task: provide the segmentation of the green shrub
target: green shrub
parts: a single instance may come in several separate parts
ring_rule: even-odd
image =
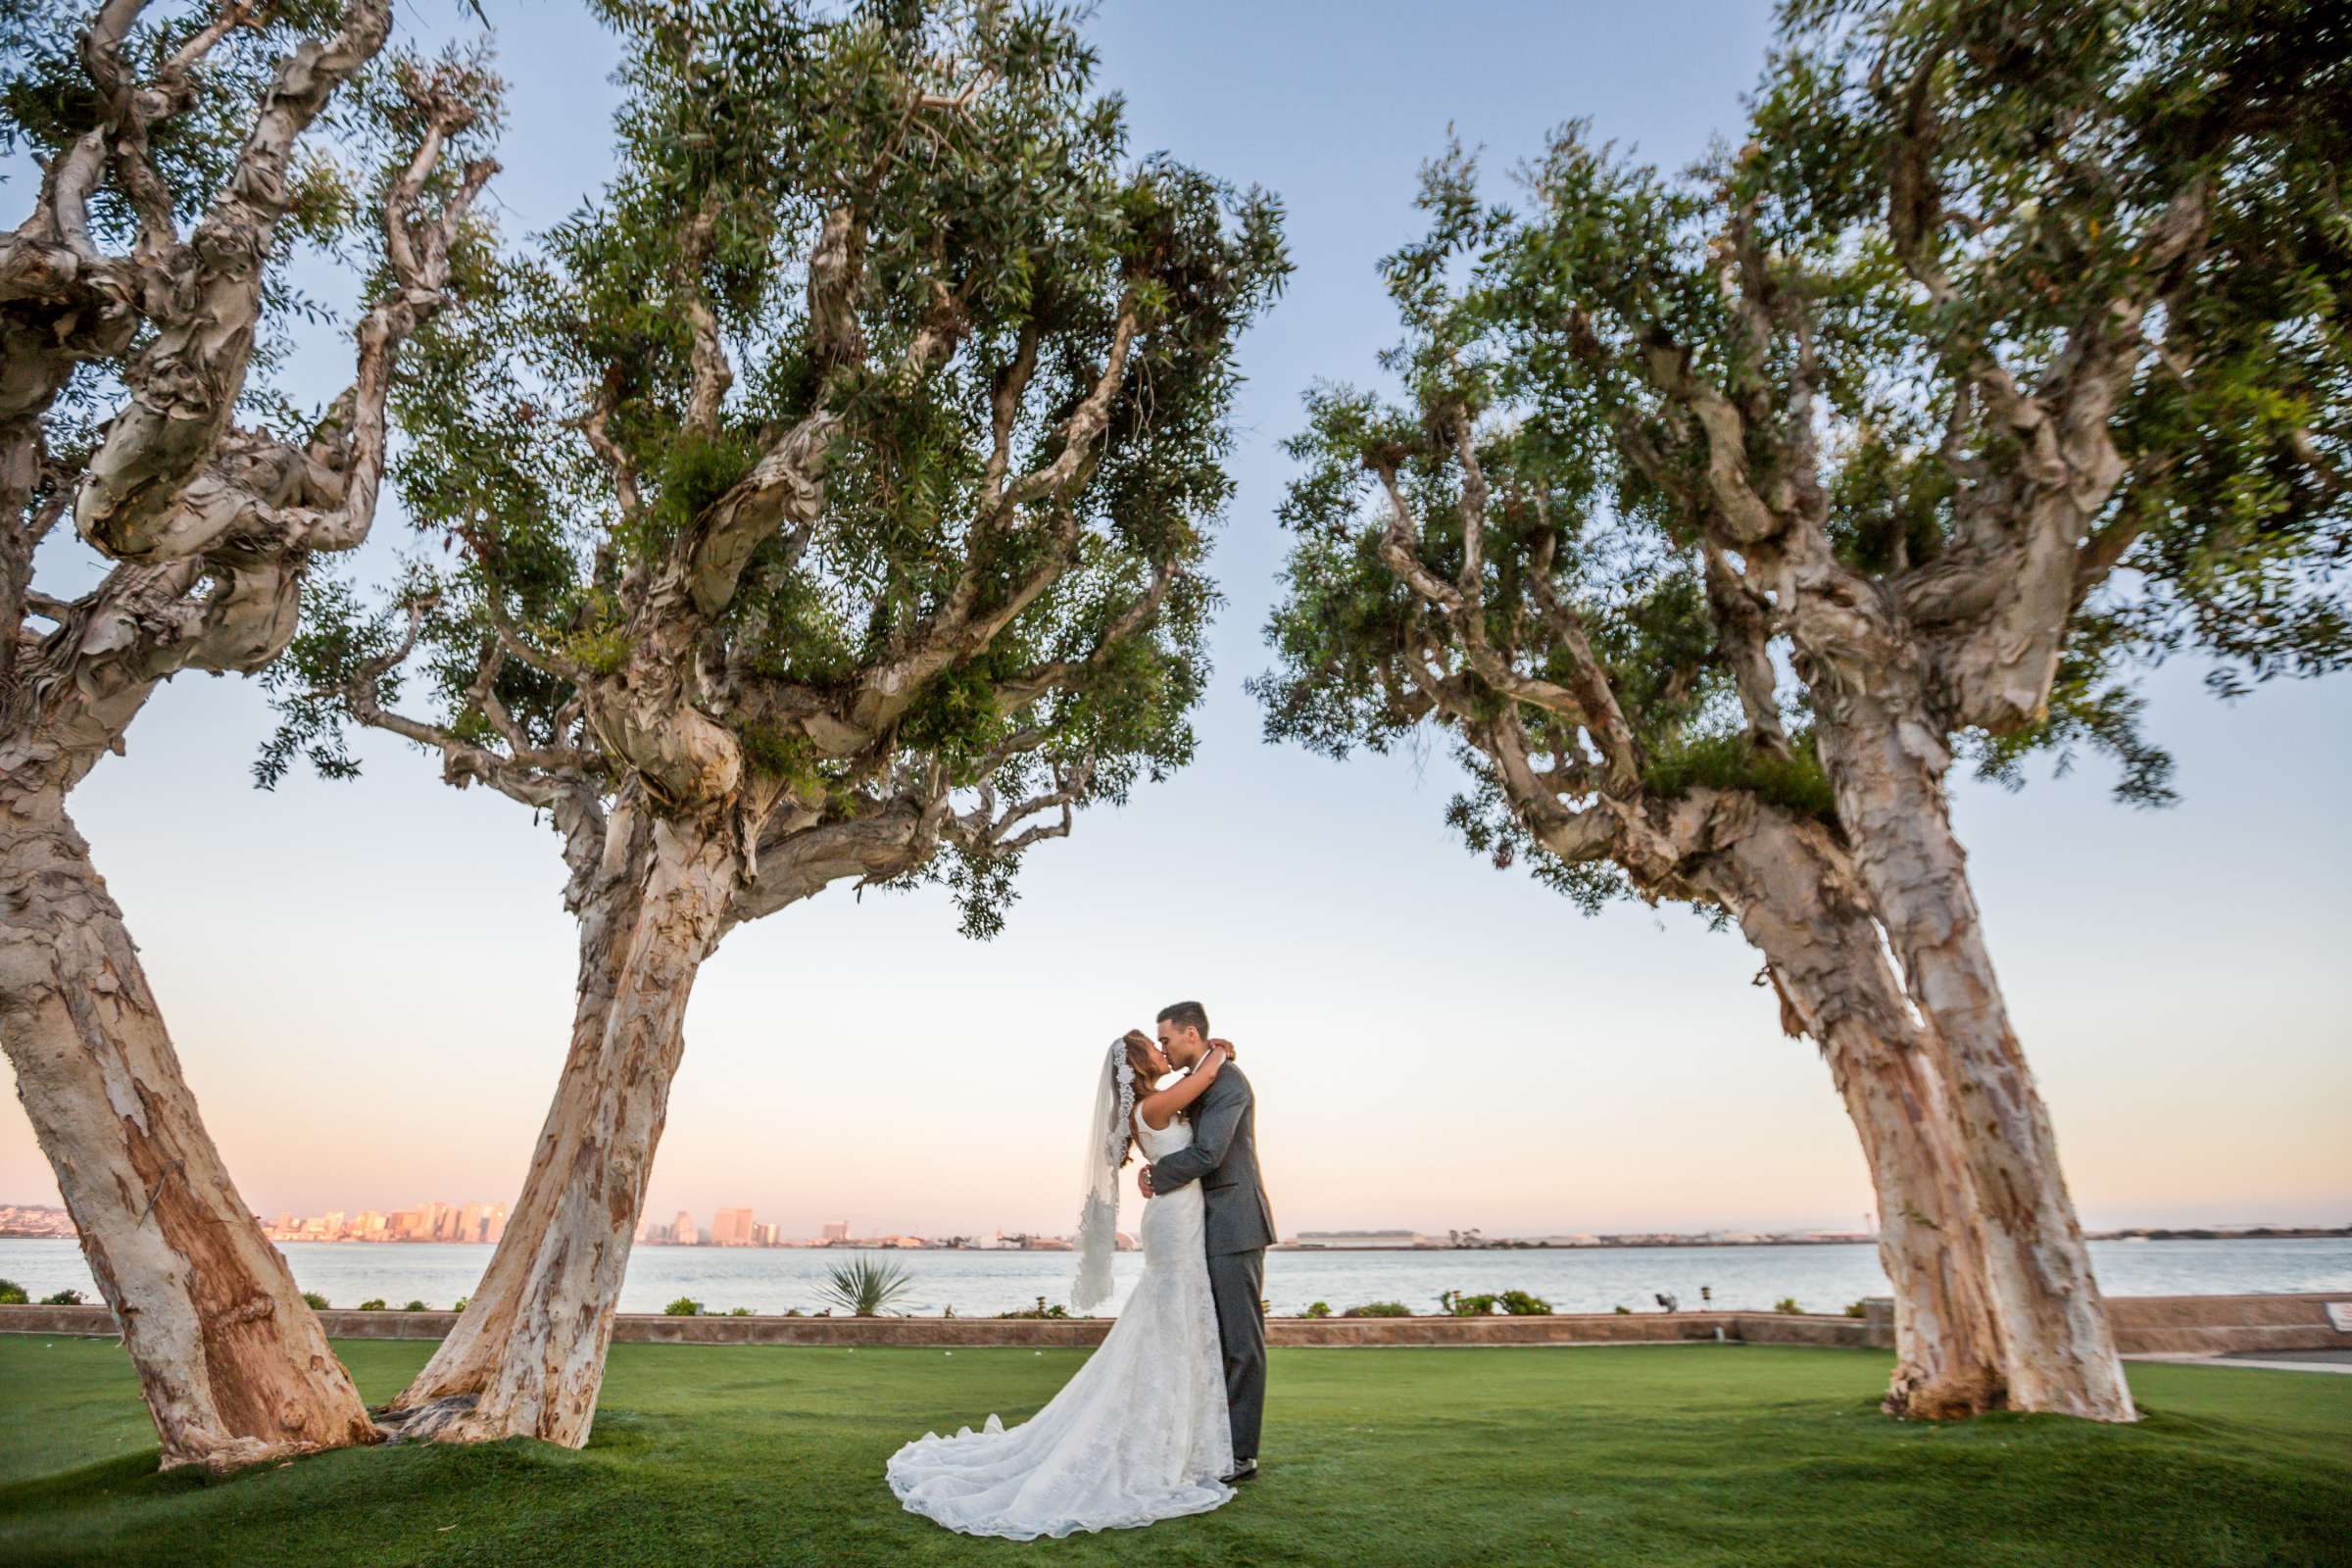
[[[307,1291],[302,1293],[302,1299],[315,1311],[321,1311],[329,1309],[332,1303],[320,1293]]]
[[[704,1314],[704,1307],[702,1303],[690,1298],[681,1297],[666,1305],[662,1310],[663,1315],[691,1317]]]
[[[792,1307],[787,1309],[783,1315],[787,1317],[801,1317],[806,1315],[802,1309],[797,1307]]]
[[[1043,1297],[1037,1298],[1037,1304],[1034,1308],[1013,1310],[996,1314],[1001,1319],[1066,1319],[1070,1315],[1065,1307],[1057,1302],[1049,1306]]]
[[[1303,1316],[1310,1319],[1324,1319],[1332,1316],[1332,1309],[1328,1303],[1319,1300],[1312,1303],[1305,1309]]]
[[[1775,1303],[1774,1312],[1783,1314],[1797,1315],[1802,1313],[1802,1308],[1793,1298],[1783,1298]]]
[[[469,1296],[461,1296],[453,1302],[452,1311],[463,1313],[469,1303]]]
[[[423,1311],[430,1310],[426,1303],[419,1299],[411,1298],[405,1305],[403,1310],[410,1311]]]
[[[858,1317],[878,1316],[913,1287],[912,1277],[905,1267],[894,1260],[879,1260],[862,1253],[850,1262],[831,1266],[819,1294],[832,1304]]]
[[[1633,1315],[1632,1309],[1624,1304],[1617,1304],[1613,1309],[1615,1314],[1622,1315]]]
[[[370,1298],[360,1303],[357,1310],[366,1311],[380,1311],[386,1309],[386,1302],[384,1298]]]
[[[1406,1317],[1414,1315],[1403,1302],[1391,1300],[1366,1303],[1346,1309],[1341,1316],[1354,1318],[1393,1317]]]
[[[43,1298],[40,1304],[69,1306],[83,1304],[84,1299],[82,1293],[75,1289],[68,1288]]]
[[[1868,1316],[1864,1300],[1858,1299],[1848,1303],[1844,1309],[1844,1315],[1850,1318],[1859,1319]]]
[[[1514,1289],[1501,1293],[1497,1299],[1503,1311],[1510,1315],[1549,1315],[1553,1309],[1548,1301],[1528,1292]]]
[[[1494,1294],[1468,1295],[1449,1291],[1440,1295],[1440,1305],[1445,1312],[1457,1317],[1485,1316],[1491,1314],[1497,1298]]]
[[[746,1306],[739,1306],[729,1310],[727,1315],[733,1317],[747,1317],[755,1315],[754,1310]]]
[[[13,1281],[0,1279],[0,1304],[26,1304],[29,1299],[27,1293],[22,1286]]]

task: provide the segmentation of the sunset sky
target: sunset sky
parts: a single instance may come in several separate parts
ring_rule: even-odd
[[[1268,664],[1259,638],[1284,542],[1273,521],[1302,390],[1318,377],[1369,381],[1395,327],[1373,263],[1415,230],[1415,168],[1455,127],[1499,175],[1569,117],[1668,166],[1733,130],[1767,39],[1764,4],[1149,5],[1126,0],[1097,20],[1103,84],[1128,95],[1133,143],[1283,194],[1298,270],[1285,299],[1245,343],[1238,492],[1211,569],[1226,594],[1197,765],[1030,856],[1004,935],[982,945],[959,938],[945,894],[831,894],[733,934],[699,982],[648,1212],[749,1204],[795,1235],[843,1218],[858,1233],[1069,1229],[1094,1073],[1106,1041],[1180,997],[1203,1000],[1257,1088],[1262,1160],[1280,1228],[1479,1226],[1490,1233],[1860,1225],[1873,1200],[1854,1137],[1813,1046],[1783,1038],[1753,951],[1684,912],[1621,905],[1598,918],[1464,852],[1441,820],[1458,776],[1445,750],[1339,764],[1263,743],[1243,680]],[[206,1115],[249,1204],[267,1213],[514,1198],[562,1057],[572,1002],[574,943],[554,834],[505,798],[442,786],[435,763],[386,736],[363,738],[364,779],[253,790],[247,770],[270,718],[253,684],[187,676],[161,693],[73,804],[140,947]],[[2340,799],[2352,748],[2352,680],[2275,687],[2224,706],[2185,662],[2151,679],[2151,732],[2178,754],[2182,806],[2153,813],[2112,805],[2103,760],[2015,793],[1963,781],[1955,807],[2000,971],[2087,1224],[2352,1221],[2352,1060],[2343,894],[2352,839]],[[567,6],[493,4],[514,97],[493,207],[510,236],[559,220],[608,170],[611,42]],[[0,1104],[0,1201],[55,1201],[49,1169],[15,1102]],[[405,0],[403,28],[446,33],[466,16],[456,0]],[[385,574],[410,535],[389,505],[359,569]],[[305,358],[305,392],[339,386],[349,349],[329,340]],[[70,540],[44,558],[55,584],[89,569]],[[30,197],[21,162],[0,199]]]

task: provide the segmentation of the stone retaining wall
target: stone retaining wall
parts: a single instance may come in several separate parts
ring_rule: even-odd
[[[1309,1347],[1579,1345],[1710,1341],[1836,1347],[1891,1346],[1891,1303],[1873,1302],[1868,1318],[1733,1311],[1467,1318],[1270,1318],[1267,1337],[1273,1346]],[[858,1347],[1092,1347],[1108,1331],[1108,1319],[698,1317],[623,1314],[616,1319],[613,1339],[624,1342]],[[2328,1301],[2352,1302],[2347,1295],[2114,1298],[2107,1302],[2124,1353],[2216,1353],[2229,1350],[2352,1348],[2352,1335],[2334,1330],[2325,1309]],[[328,1310],[319,1315],[328,1335],[339,1338],[438,1340],[456,1323],[456,1312]],[[0,1306],[0,1333],[113,1337],[117,1330],[108,1307]]]

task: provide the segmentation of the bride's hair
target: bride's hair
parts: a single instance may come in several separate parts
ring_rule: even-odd
[[[1122,1036],[1127,1061],[1134,1075],[1139,1100],[1148,1093],[1158,1075],[1152,1063],[1152,1055],[1156,1049],[1156,1042],[1139,1030],[1129,1030]],[[1133,1159],[1135,1140],[1131,1116],[1129,1124],[1121,1129],[1125,1141],[1126,1151],[1120,1161],[1122,1168]]]

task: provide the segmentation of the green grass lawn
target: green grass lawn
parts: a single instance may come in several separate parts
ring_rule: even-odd
[[[223,1480],[161,1473],[130,1367],[112,1342],[0,1337],[0,1564],[614,1565],[1087,1563],[1216,1564],[1451,1564],[1803,1565],[2269,1565],[2352,1563],[2352,1377],[2138,1364],[2132,1380],[2150,1415],[2133,1429],[2007,1416],[1952,1427],[1896,1425],[1874,1411],[1888,1360],[1878,1352],[1729,1346],[1274,1351],[1264,1476],[1219,1512],[1134,1531],[1022,1544],[958,1538],[901,1510],[881,1478],[886,1455],[923,1429],[1028,1415],[1069,1375],[1083,1351],[836,1349],[629,1345],[615,1347],[592,1444],[577,1453],[527,1444],[338,1451]],[[425,1343],[343,1342],[338,1347],[370,1400],[388,1398],[427,1355]]]

